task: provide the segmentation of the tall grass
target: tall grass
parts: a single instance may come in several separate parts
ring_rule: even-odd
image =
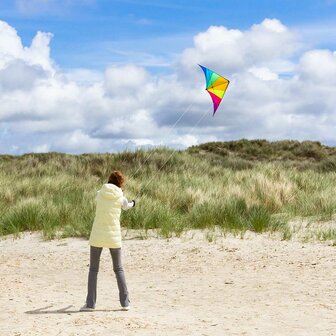
[[[122,213],[122,226],[132,229],[140,229],[144,232],[155,228],[163,237],[171,237],[191,228],[204,229],[221,228],[224,232],[243,233],[248,230],[258,232],[281,231],[285,240],[292,236],[285,223],[295,218],[313,218],[317,220],[332,220],[336,212],[336,200],[334,193],[336,174],[333,168],[333,149],[314,143],[303,142],[301,147],[297,142],[283,142],[277,145],[277,152],[274,144],[263,141],[251,142],[246,140],[239,142],[206,144],[183,151],[174,151],[163,148],[147,151],[142,150],[112,154],[87,154],[75,156],[58,153],[28,154],[21,156],[0,156],[0,235],[17,234],[26,230],[41,230],[45,238],[50,239],[59,236],[88,237],[94,216],[96,192],[106,180],[112,170],[121,169],[127,177],[126,195],[131,199],[136,197],[137,203],[135,209]],[[333,237],[335,230],[318,236],[322,240]],[[274,160],[267,159],[270,155]]]

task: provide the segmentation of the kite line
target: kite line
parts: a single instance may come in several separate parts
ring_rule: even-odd
[[[168,132],[163,140],[166,140],[178,123],[187,112],[189,112],[195,103],[193,102],[189,104],[189,105],[179,117],[172,127],[170,127],[169,132]],[[139,172],[139,171],[143,166],[151,157],[154,153],[154,151],[151,151],[150,153],[145,159],[139,166],[137,170],[129,177],[132,178]]]
[[[220,104],[230,82],[229,80],[221,76],[215,72],[199,64],[204,73],[206,81],[206,90],[209,94],[213,102],[213,116],[214,116]],[[176,126],[185,114],[190,110],[194,103],[191,103],[187,108],[180,116],[171,128],[166,136],[166,138],[170,135],[172,131]],[[138,168],[131,176],[132,179],[155,152],[153,150],[150,154]],[[192,134],[195,129],[203,119],[210,111],[206,111],[192,128],[190,134]],[[166,161],[164,163],[158,170],[159,173],[169,161],[176,151],[173,151]],[[154,177],[153,175],[152,177],[142,188],[146,187],[150,184]],[[136,197],[140,194],[140,190],[136,196]]]
[[[209,112],[210,110],[205,112],[193,127],[189,133],[188,133],[189,135],[193,134],[194,131],[199,124]],[[175,155],[177,151],[172,151],[172,152],[165,162],[162,165],[157,171],[158,174],[165,166],[173,156],[174,155]],[[140,189],[145,188],[151,183],[155,176],[154,174],[147,183],[143,186],[142,185]],[[135,198],[139,198],[138,197],[141,193],[141,191],[140,191],[136,194]]]

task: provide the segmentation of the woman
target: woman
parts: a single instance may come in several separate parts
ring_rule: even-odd
[[[95,309],[97,294],[97,277],[99,269],[100,258],[103,247],[109,248],[113,264],[113,269],[116,276],[119,292],[119,298],[121,306],[123,310],[129,310],[130,306],[129,296],[121,260],[121,236],[120,221],[121,209],[127,210],[135,206],[135,201],[129,202],[123,195],[123,190],[125,178],[120,171],[114,171],[110,176],[107,184],[104,184],[97,194],[97,199],[96,212],[89,240],[90,246],[90,265],[88,279],[88,290],[86,303],[81,309],[81,311],[90,311]]]

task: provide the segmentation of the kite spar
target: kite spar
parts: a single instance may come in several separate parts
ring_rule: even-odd
[[[223,97],[230,82],[229,80],[221,76],[209,69],[199,64],[199,65],[203,71],[206,79],[206,90],[210,95],[212,99],[213,103],[213,109],[214,107],[213,116],[214,116]]]

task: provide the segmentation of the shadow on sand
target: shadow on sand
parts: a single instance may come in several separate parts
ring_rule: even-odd
[[[50,308],[53,308],[53,304],[48,306],[44,307],[33,310],[27,311],[24,313],[33,315],[36,314],[64,314],[83,313],[102,312],[118,312],[123,310],[121,309],[96,309],[93,311],[87,311],[73,310],[75,309],[69,310],[69,309],[75,306],[71,305],[67,306],[66,307],[55,310],[50,310]]]

